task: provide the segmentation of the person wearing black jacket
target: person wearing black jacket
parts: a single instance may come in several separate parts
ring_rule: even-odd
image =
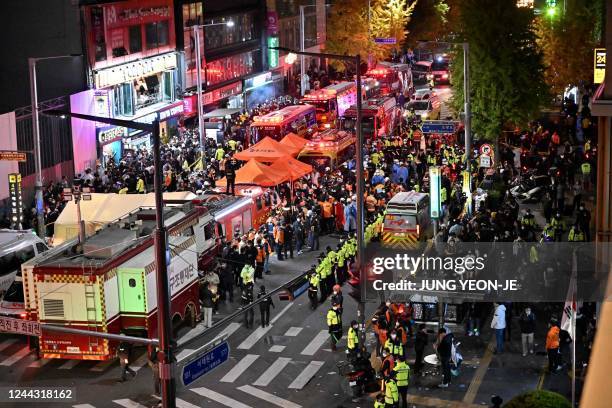
[[[265,298],[259,305],[260,309],[260,313],[261,327],[265,327],[269,326],[270,314],[270,307],[275,308],[274,304],[271,297],[267,295],[266,290],[264,285],[262,285],[258,294],[257,299]]]
[[[225,166],[226,184],[226,194],[230,194],[231,189],[231,195],[235,195],[235,182],[236,172],[238,165],[238,163],[236,159],[232,157],[228,162],[227,161]]]
[[[428,335],[426,329],[426,324],[420,324],[417,332],[415,337],[415,341],[414,345],[415,349],[415,364],[414,368],[416,373],[420,372],[423,366],[423,356],[425,348],[428,343]]]
[[[200,288],[200,296],[202,304],[203,310],[203,325],[208,328],[212,327],[212,316],[214,305],[214,298],[215,296],[212,291],[209,284]]]
[[[283,225],[284,231],[284,247],[283,245],[284,258],[287,259],[287,252],[289,252],[290,258],[294,259],[293,258],[293,239],[294,231],[292,225],[289,223],[285,222]]]
[[[439,384],[439,388],[446,388],[449,386],[451,378],[451,364],[452,344],[453,336],[451,332],[447,334],[447,330],[444,328],[440,328],[438,332],[439,337],[439,341],[437,349],[438,354],[442,368],[443,374],[443,380],[441,384]]]
[[[523,357],[527,356],[527,353],[534,354],[534,337],[536,318],[530,307],[526,307],[523,312],[520,316],[519,323],[521,331],[522,345],[522,353]]]
[[[253,283],[249,283],[242,288],[241,301],[241,305],[244,307],[248,305],[253,302]],[[252,308],[245,312],[244,317],[245,326],[248,328],[252,328],[253,323],[254,313]]]

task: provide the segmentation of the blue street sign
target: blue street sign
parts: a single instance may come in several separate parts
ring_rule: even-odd
[[[227,341],[222,342],[222,343],[198,357],[182,368],[182,381],[185,387],[223,363],[228,360],[230,350]]]
[[[378,44],[396,44],[397,41],[395,37],[390,37],[388,38],[374,38],[374,42]]]
[[[431,121],[423,121],[422,125],[422,129],[421,129],[423,133],[430,133],[451,134],[456,131],[456,123],[457,122],[453,121],[433,120]]]

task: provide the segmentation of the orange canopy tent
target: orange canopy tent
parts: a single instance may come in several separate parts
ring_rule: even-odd
[[[268,166],[259,162],[254,159],[250,159],[246,164],[236,171],[235,185],[246,184],[253,184],[266,187],[276,186],[289,178],[285,175],[280,173]],[[226,186],[227,182],[226,178],[222,178],[216,182],[217,186]]]
[[[302,162],[291,157],[287,156],[279,159],[274,162],[269,168],[281,174],[285,175],[287,179],[292,180],[296,180],[310,173],[313,169],[311,165]]]
[[[307,144],[308,140],[297,135],[293,133],[288,133],[280,142],[283,146],[287,146],[298,149],[298,151],[301,151],[306,144]]]
[[[253,159],[262,162],[273,162],[281,157],[297,155],[301,149],[296,149],[295,147],[284,145],[269,137],[265,137],[261,141],[245,150],[239,152],[234,155],[235,158],[242,161],[247,161]]]

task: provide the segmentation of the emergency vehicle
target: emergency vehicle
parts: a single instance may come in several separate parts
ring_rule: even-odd
[[[400,117],[395,98],[391,97],[382,97],[378,98],[374,98],[364,101],[362,107],[362,132],[365,137],[375,138],[380,136],[393,134],[394,130],[398,126]],[[357,111],[356,106],[351,106],[345,113],[342,122],[341,129],[351,132],[355,132]]]
[[[273,111],[261,116],[255,116],[250,126],[249,131],[251,144],[255,144],[267,136],[275,140],[280,141],[286,134],[291,133],[306,137],[317,129],[316,114],[315,107],[307,103],[302,105],[293,105],[287,106],[279,110]]]
[[[375,67],[368,71],[365,76],[373,78],[379,81],[381,92],[385,95],[394,92],[400,92],[409,91],[412,86],[412,74],[410,65],[384,61],[378,63]]]
[[[304,96],[302,102],[316,107],[316,117],[317,123],[320,129],[324,129],[336,127],[337,118],[341,117],[348,108],[356,103],[357,94],[356,83],[346,81],[330,85],[324,88],[318,90],[314,90]]]
[[[142,207],[98,231],[81,245],[74,240],[31,260],[22,266],[27,315],[29,320],[96,332],[131,335],[157,338],[157,293],[153,231],[155,227],[155,209]],[[198,257],[215,244],[214,236],[206,236],[203,230],[214,221],[212,215],[204,208],[188,203],[182,206],[164,207],[164,216],[168,231],[168,278],[172,324],[175,329],[184,322],[194,327],[200,313],[198,270]],[[107,360],[115,357],[117,342],[96,337],[44,331],[38,341],[40,357],[45,358]]]
[[[388,202],[383,222],[381,234],[381,240],[384,246],[407,249],[414,248],[418,242],[425,239],[430,225],[429,206],[428,194],[412,191],[398,193]]]
[[[355,148],[356,138],[354,133],[349,132],[336,129],[330,129],[315,134],[311,140],[307,143],[299,154],[298,159],[312,165],[316,168],[323,168],[327,167],[334,169],[351,158],[355,157]]]

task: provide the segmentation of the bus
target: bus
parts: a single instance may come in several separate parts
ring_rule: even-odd
[[[249,129],[251,145],[266,137],[270,137],[275,140],[280,141],[287,133],[293,133],[307,138],[317,129],[316,114],[316,107],[308,104],[301,105],[291,105],[264,115],[254,117]]]
[[[381,236],[381,240],[384,246],[407,249],[412,248],[421,240],[425,239],[430,225],[429,204],[428,194],[411,191],[409,192],[399,192],[388,202],[383,222]]]
[[[379,81],[382,94],[389,94],[395,92],[402,92],[411,88],[412,84],[412,72],[409,64],[396,63],[383,61],[378,63],[375,67],[367,72],[365,76],[373,78]]]
[[[323,169],[327,167],[334,169],[355,156],[355,148],[356,138],[354,133],[349,132],[336,129],[330,129],[315,134],[311,140],[306,144],[298,156],[299,159],[319,169]]]
[[[364,137],[375,138],[385,135],[392,135],[399,123],[400,117],[395,98],[391,97],[381,97],[369,99],[362,104],[362,132]],[[344,116],[341,121],[341,129],[350,132],[355,132],[357,111],[354,105],[346,111]]]
[[[322,89],[312,91],[303,97],[302,102],[311,105],[315,106],[317,123],[320,129],[328,129],[336,126],[338,117],[341,117],[348,108],[356,103],[357,93],[357,88],[354,82],[345,81],[330,85]]]

